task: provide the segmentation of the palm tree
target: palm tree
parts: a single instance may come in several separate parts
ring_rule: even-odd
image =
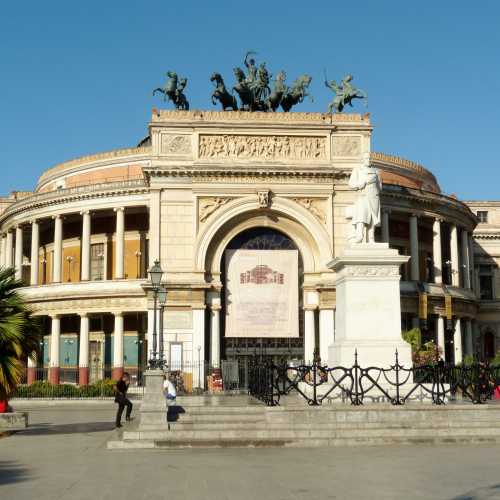
[[[41,330],[37,320],[31,316],[31,312],[19,292],[19,288],[23,286],[22,281],[16,279],[14,269],[10,268],[0,269],[0,401],[8,399],[22,379],[24,372],[24,367],[28,356],[38,353],[41,336]]]

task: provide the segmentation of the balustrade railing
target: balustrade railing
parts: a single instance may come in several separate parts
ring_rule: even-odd
[[[367,400],[383,400],[395,405],[403,405],[413,400],[428,400],[434,404],[441,405],[448,401],[460,399],[477,404],[482,404],[500,395],[500,366],[493,366],[483,363],[477,363],[470,365],[457,365],[447,364],[441,361],[431,365],[405,367],[400,364],[396,351],[394,364],[387,368],[371,366],[363,367],[359,365],[356,351],[354,365],[350,367],[335,366],[329,367],[317,362],[293,366],[286,363],[278,364],[268,361],[260,361],[257,356],[249,367],[249,393],[270,406],[279,405],[281,398],[293,394],[300,396],[311,406],[316,406],[333,399],[340,399],[356,406],[361,405]]]

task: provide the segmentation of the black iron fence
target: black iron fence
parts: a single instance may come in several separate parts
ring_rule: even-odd
[[[395,405],[403,405],[412,400],[428,400],[437,405],[444,405],[447,401],[459,399],[477,404],[482,404],[500,395],[500,366],[493,366],[483,363],[477,363],[469,365],[457,365],[447,364],[441,361],[434,364],[407,368],[399,364],[398,353],[395,353],[395,364],[387,368],[375,367],[361,367],[358,362],[358,356],[356,351],[354,365],[350,367],[327,367],[318,362],[293,366],[285,362],[280,364],[267,361],[261,361],[256,357],[249,367],[249,377],[248,390],[250,394],[270,406],[279,405],[282,397],[294,394],[299,395],[310,405],[315,406],[336,398],[354,405],[361,405],[367,400],[383,400]]]

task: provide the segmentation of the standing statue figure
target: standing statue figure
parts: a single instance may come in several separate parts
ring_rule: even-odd
[[[248,75],[246,78],[246,82],[250,85],[248,86],[252,87],[257,79],[257,69],[255,59],[253,58],[248,59],[250,55],[256,54],[255,52],[249,51],[246,54],[244,61],[244,65],[245,65],[248,71]]]
[[[187,84],[187,78],[183,78],[179,79],[177,73],[172,71],[168,71],[167,74],[168,79],[164,88],[156,88],[153,92],[153,97],[157,91],[164,95],[164,101],[172,101],[177,109],[184,110],[189,110],[189,103],[184,93],[184,90]]]
[[[242,69],[238,67],[232,69],[237,82],[232,90],[237,92],[240,98],[241,102],[241,109],[245,111],[255,111],[257,110],[255,102],[254,95],[253,91],[248,82]]]
[[[326,77],[326,72],[325,74],[325,86],[334,92],[335,96],[332,102],[328,106],[328,113],[338,112],[342,112],[345,106],[348,105],[352,107],[352,101],[355,99],[365,99],[365,106],[367,106],[367,94],[363,91],[354,87],[351,83],[353,78],[352,75],[346,75],[341,81],[339,85],[333,80],[329,82]]]
[[[353,227],[353,235],[348,239],[353,243],[374,243],[375,239],[374,235],[376,226],[380,225],[380,201],[381,181],[377,169],[370,165],[370,153],[365,153],[362,165],[353,168],[348,184],[350,188],[357,191],[355,203],[350,207],[350,211],[347,214],[347,218],[351,218],[351,223]]]

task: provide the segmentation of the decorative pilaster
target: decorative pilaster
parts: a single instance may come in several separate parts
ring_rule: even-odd
[[[420,281],[419,256],[418,227],[418,217],[413,214],[410,217],[410,236],[411,258],[410,264],[411,266],[411,280],[416,281]]]
[[[210,306],[210,310],[211,312],[210,317],[211,333],[210,331],[211,347],[211,368],[220,368],[220,312],[221,308],[220,303],[212,303]]]
[[[463,272],[464,280],[463,282],[464,288],[470,289],[471,287],[470,271],[469,250],[469,240],[468,242],[469,235],[467,231],[463,228],[461,236],[461,247],[463,266]]]
[[[54,217],[54,241],[53,264],[53,282],[57,283],[61,282],[62,256],[62,240],[63,236],[62,232],[63,228],[62,222],[63,224],[62,218],[59,214]]]
[[[53,384],[59,384],[59,376],[60,366],[59,362],[60,342],[60,316],[54,315],[51,319],[51,327],[50,350],[49,375],[49,382]]]
[[[462,322],[460,318],[457,318],[456,321],[454,335],[453,339],[454,345],[454,364],[462,363],[463,359],[462,340]]]
[[[119,207],[114,209],[116,213],[116,248],[115,271],[115,279],[124,279],[124,246],[125,224],[125,216],[124,207]]]
[[[81,249],[81,281],[86,281],[90,280],[90,272],[91,232],[91,215],[89,210],[81,212],[82,218],[82,226]]]
[[[321,360],[322,364],[328,364],[329,346],[333,344],[334,340],[334,332],[335,328],[334,317],[334,309],[325,309],[321,308],[319,312],[319,353]]]
[[[118,380],[122,377],[123,373],[123,356],[124,352],[123,345],[123,337],[124,331],[123,314],[120,312],[114,314],[114,336],[113,353],[113,357],[112,380]]]
[[[1,235],[0,233],[0,267],[7,267],[5,266],[6,246],[6,235],[2,233]]]
[[[451,266],[451,278],[453,286],[459,286],[459,264],[458,243],[457,228],[455,224],[452,224],[450,230],[450,244]]]
[[[310,363],[314,361],[315,341],[315,320],[314,316],[315,312],[314,309],[305,309],[304,312],[304,359],[305,363]]]
[[[434,282],[438,284],[442,283],[442,259],[441,236],[441,219],[435,219],[433,225],[433,260]]]
[[[161,194],[160,190],[155,190],[150,193],[149,220],[149,263],[148,267],[152,266],[156,260],[160,260],[160,218],[161,198]]]
[[[193,343],[192,347],[193,385],[193,390],[203,390],[204,386],[205,368],[204,364],[205,356],[205,309],[200,308],[192,310],[193,318]]]
[[[443,360],[446,361],[445,344],[445,334],[444,317],[440,316],[438,316],[437,321],[437,345],[439,349],[441,354],[440,354]]]
[[[81,313],[80,316],[80,326],[79,349],[79,386],[88,385],[89,381],[89,319],[87,313]]]
[[[15,275],[16,279],[21,280],[22,278],[23,253],[23,228],[19,224],[16,228],[15,254],[15,265],[14,263],[15,271]]]
[[[31,223],[31,230],[32,234],[31,239],[31,252],[30,259],[31,263],[30,274],[30,282],[31,286],[35,286],[38,284],[39,274],[39,224],[37,220],[33,220]]]
[[[471,288],[477,295],[477,286],[475,266],[474,251],[474,244],[473,235],[472,232],[469,236],[469,262],[470,272]]]

